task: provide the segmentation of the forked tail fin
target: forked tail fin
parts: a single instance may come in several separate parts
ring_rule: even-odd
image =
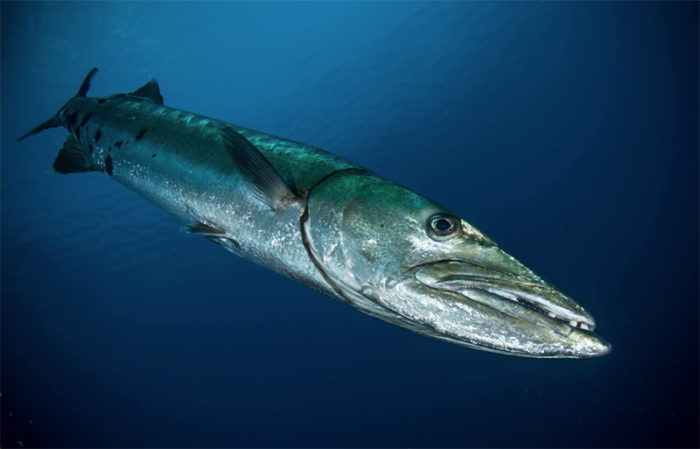
[[[90,70],[90,71],[87,75],[82,83],[76,96],[83,97],[85,97],[90,87],[91,80],[98,71],[99,70],[95,67]]]
[[[62,126],[62,123],[58,113],[48,120],[40,124],[18,138],[17,141],[21,141],[27,137],[38,133],[46,129]],[[90,87],[91,80],[97,72],[98,68],[92,68],[85,78],[75,96],[81,97],[85,97]]]
[[[24,139],[29,136],[36,134],[46,129],[57,127],[61,126],[61,122],[57,115],[40,124],[23,135],[17,139],[18,142]]]

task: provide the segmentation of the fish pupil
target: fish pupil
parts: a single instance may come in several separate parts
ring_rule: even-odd
[[[437,220],[436,219],[435,226],[438,231],[446,231],[448,230],[452,227],[452,223],[446,219],[442,218],[441,218]]]

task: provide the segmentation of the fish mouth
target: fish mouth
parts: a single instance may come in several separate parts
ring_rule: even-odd
[[[447,303],[451,302],[452,310],[464,310],[460,319],[458,313],[452,312],[454,323],[445,337],[451,341],[492,351],[532,357],[593,357],[607,354],[612,349],[609,344],[592,332],[595,328],[595,320],[582,306],[541,279],[513,258],[500,250],[496,250],[500,258],[486,258],[477,262],[465,260],[442,260],[416,266],[404,274],[413,279],[414,287],[429,291],[429,295]],[[488,333],[501,335],[489,341]],[[490,264],[489,259],[498,261]]]
[[[468,261],[452,260],[435,262],[417,267],[414,272],[415,278],[424,285],[441,290],[457,293],[513,316],[532,318],[537,323],[544,324],[554,320],[564,323],[571,327],[591,331],[595,329],[595,320],[585,309],[570,298],[540,279],[525,279],[520,275],[491,269]],[[511,307],[508,303],[513,303],[520,307]],[[539,320],[545,316],[550,320]]]

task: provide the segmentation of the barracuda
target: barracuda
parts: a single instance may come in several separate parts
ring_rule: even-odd
[[[497,246],[491,239],[449,210],[358,165],[323,150],[192,113],[165,106],[155,79],[133,92],[102,98],[86,96],[96,69],[91,70],[77,93],[50,119],[23,135],[19,140],[49,128],[63,126],[70,132],[52,167],[59,173],[101,171],[172,213],[185,223],[185,231],[203,236],[229,250],[383,320],[435,338],[476,349],[527,357],[590,357],[609,353],[610,345],[592,332],[596,324],[589,313]]]

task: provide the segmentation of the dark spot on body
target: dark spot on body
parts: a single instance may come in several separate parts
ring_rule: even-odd
[[[141,139],[145,134],[147,130],[145,129],[147,128],[142,128],[136,136],[135,138],[137,141]]]
[[[109,146],[108,148],[108,152],[111,152],[112,148],[112,146]]]
[[[88,122],[92,115],[92,113],[90,112],[83,117],[81,121],[80,126],[81,127],[85,126],[87,122]]]
[[[155,152],[154,154],[151,155],[152,158],[155,158],[156,156]]]
[[[89,144],[89,153],[93,153],[94,148],[92,144]]]
[[[119,148],[121,147],[123,142],[121,141],[117,141],[114,143],[114,147]]]
[[[99,141],[102,135],[102,132],[100,128],[95,134],[94,140],[96,144]]]
[[[104,104],[106,101],[106,99],[104,98],[99,98],[97,101],[98,104]]]
[[[105,167],[105,171],[108,175],[112,175],[113,171],[113,162],[111,156],[108,155],[105,159],[104,162]]]

